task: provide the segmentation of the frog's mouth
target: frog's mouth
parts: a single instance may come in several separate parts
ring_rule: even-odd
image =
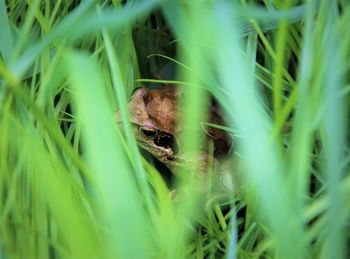
[[[161,131],[153,127],[143,125],[133,124],[133,130],[137,138],[137,142],[141,147],[149,152],[159,160],[164,163],[173,164],[176,159],[176,155],[178,154],[179,150],[177,142],[174,136],[170,133],[163,131]]]
[[[173,153],[173,155],[176,155],[178,152],[178,146],[176,141],[173,135],[163,132],[159,132],[155,137],[153,141],[156,146],[159,147],[166,149],[171,149]]]
[[[171,157],[177,154],[178,152],[178,146],[175,139],[174,138],[171,134],[163,133],[159,133],[153,138],[151,142],[146,140],[147,139],[139,139],[139,145],[153,154],[157,156],[158,156],[167,157],[165,156]],[[149,144],[152,143],[151,145]]]
[[[142,148],[146,150],[156,157],[159,160],[164,163],[171,163],[169,164],[175,163],[176,159],[176,156],[179,150],[178,147],[177,143],[175,139],[171,134],[163,132],[159,132],[149,141],[151,139],[142,139],[142,138],[138,140],[139,144]]]

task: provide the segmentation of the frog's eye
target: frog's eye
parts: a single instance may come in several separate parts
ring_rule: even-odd
[[[172,149],[175,154],[176,152],[177,154],[178,148],[175,138],[170,134],[159,134],[154,140],[155,145],[160,146],[158,147],[168,148]]]
[[[147,137],[153,137],[157,136],[158,132],[159,131],[153,128],[149,128],[143,127],[141,125],[140,129],[140,133],[141,131],[143,135]]]

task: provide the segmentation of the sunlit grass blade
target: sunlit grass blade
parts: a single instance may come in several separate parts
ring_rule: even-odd
[[[218,4],[216,16],[219,27],[223,28],[221,35],[226,35],[217,38],[217,49],[225,49],[225,52],[219,52],[218,65],[219,75],[227,91],[228,91],[232,106],[231,121],[236,122],[242,136],[239,143],[239,147],[246,167],[248,189],[256,190],[255,197],[257,203],[259,203],[258,208],[259,213],[267,223],[271,234],[272,241],[275,247],[276,256],[286,258],[299,258],[305,256],[305,249],[303,241],[303,232],[298,218],[291,218],[287,225],[284,220],[293,212],[288,194],[288,185],[283,177],[284,171],[284,167],[279,156],[279,150],[271,136],[272,125],[270,120],[259,99],[259,96],[255,87],[254,77],[240,53],[240,44],[236,38],[229,36],[231,31],[235,31],[235,25],[232,21],[238,11],[239,6],[235,6],[235,12],[233,6],[228,4]],[[289,239],[298,240],[294,244],[293,250],[289,245]],[[235,78],[234,82],[231,78]]]
[[[283,72],[285,64],[284,59],[288,57],[285,54],[287,41],[288,25],[288,19],[282,19],[279,26],[276,37],[277,37],[276,42],[276,57],[274,69],[275,75],[272,86],[273,88],[274,113],[275,117],[279,117],[280,112],[282,104],[282,88]],[[283,4],[287,8],[291,1],[287,1]]]
[[[103,30],[102,34],[106,45],[106,49],[113,83],[113,87],[119,106],[119,110],[123,124],[124,134],[125,134],[128,145],[131,156],[134,171],[134,175],[136,178],[141,191],[143,197],[149,214],[154,216],[154,210],[153,205],[151,200],[151,196],[150,189],[147,182],[146,173],[142,165],[140,152],[139,152],[136,141],[132,132],[131,126],[129,122],[130,120],[128,113],[126,99],[126,93],[127,89],[125,84],[126,78],[121,75],[129,74],[133,67],[127,71],[128,66],[122,70],[119,64],[119,62],[114,49],[109,35],[107,31]],[[126,45],[130,42],[120,37],[121,43],[123,39]]]
[[[321,8],[323,12],[325,22],[324,33],[322,36],[328,38],[321,38],[322,46],[325,50],[324,57],[321,61],[324,65],[327,72],[324,76],[321,87],[324,89],[324,101],[327,106],[322,123],[322,140],[324,144],[325,164],[324,166],[325,176],[327,180],[327,193],[332,201],[327,212],[327,223],[324,240],[325,241],[321,257],[326,258],[334,257],[343,258],[348,254],[348,249],[346,246],[346,241],[344,228],[346,224],[346,218],[350,212],[343,209],[346,202],[341,194],[340,184],[342,180],[344,173],[340,166],[345,157],[346,130],[347,126],[347,114],[345,111],[345,98],[339,95],[344,83],[346,75],[344,69],[340,68],[347,62],[340,54],[340,44],[337,39],[337,32],[333,30],[338,16],[336,3],[328,3],[324,2]]]
[[[68,52],[65,58],[65,62],[70,80],[71,87],[74,92],[73,96],[77,118],[77,122],[82,128],[82,136],[84,147],[84,155],[91,167],[92,171],[92,185],[96,187],[94,194],[95,199],[100,205],[99,212],[99,216],[103,225],[111,231],[105,234],[111,238],[107,241],[107,245],[112,255],[117,255],[122,258],[137,258],[146,253],[147,244],[152,238],[150,234],[145,235],[147,218],[139,204],[140,199],[129,163],[126,157],[116,131],[117,129],[113,117],[113,110],[108,101],[104,84],[99,68],[95,61],[91,59],[86,55],[80,53]]]
[[[313,37],[312,16],[313,10],[316,7],[310,5],[309,11],[306,17],[306,24],[304,33],[303,52],[301,58],[301,62],[299,74],[299,79],[297,91],[298,97],[298,101],[295,108],[296,110],[296,115],[293,121],[294,125],[294,129],[291,146],[292,152],[289,176],[291,181],[291,192],[295,198],[296,204],[298,210],[302,209],[308,189],[307,188],[310,184],[309,180],[310,178],[309,171],[311,160],[312,138],[313,130],[308,122],[312,120],[312,115],[311,113],[313,104],[310,99],[312,95],[311,88],[311,80],[313,59],[312,42]]]
[[[182,224],[193,221],[196,214],[204,210],[205,204],[200,199],[208,194],[210,187],[209,169],[204,167],[201,163],[208,157],[198,158],[203,149],[204,132],[201,125],[205,121],[209,120],[210,106],[208,86],[205,85],[207,77],[201,77],[199,72],[208,68],[206,64],[207,55],[203,54],[203,48],[208,47],[208,35],[200,22],[201,12],[203,9],[203,3],[196,3],[194,8],[189,8],[186,13],[186,6],[178,5],[173,1],[162,6],[168,20],[181,42],[181,50],[178,55],[180,60],[177,64],[181,64],[179,72],[179,77],[184,79],[184,83],[179,82],[180,92],[179,104],[181,110],[185,111],[178,120],[180,129],[178,133],[179,144],[186,160],[190,161],[188,168],[175,169],[177,174],[182,176],[183,182],[178,185],[180,192],[179,202],[177,210],[180,217],[178,217],[177,224]],[[182,234],[183,240],[182,242],[186,242],[189,238],[189,229],[184,229]],[[208,247],[209,253],[215,254],[216,250]],[[189,21],[188,26],[182,26],[185,21]],[[178,242],[179,250],[182,244]],[[182,190],[185,194],[181,195]],[[199,254],[203,252],[198,251]]]

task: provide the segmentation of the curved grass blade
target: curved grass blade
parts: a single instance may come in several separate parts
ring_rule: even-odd
[[[84,2],[75,9],[72,13],[68,15],[51,31],[39,42],[27,50],[19,57],[17,62],[11,65],[11,69],[17,77],[21,77],[38,56],[44,48],[46,48],[51,44],[57,41],[68,40],[71,42],[76,39],[90,33],[94,33],[104,28],[112,28],[115,30],[121,29],[125,25],[132,23],[138,17],[150,11],[155,7],[159,0],[152,0],[148,1],[142,1],[142,3],[135,5],[129,8],[122,8],[118,10],[111,8],[102,9],[99,14],[94,7],[93,1],[88,1]]]

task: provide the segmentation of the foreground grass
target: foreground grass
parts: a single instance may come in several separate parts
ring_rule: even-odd
[[[349,47],[350,35],[347,31],[350,9],[344,1],[310,1],[297,5],[292,1],[264,1],[264,6],[257,7],[254,1],[225,2],[211,1],[181,3],[177,1],[129,1],[123,6],[117,1],[110,3],[54,1],[1,1],[0,6],[0,137],[0,191],[1,211],[0,242],[1,256],[5,258],[165,258],[202,257],[257,258],[347,258],[350,181],[349,174],[348,135]],[[184,199],[176,203],[170,200],[166,183],[154,167],[141,157],[128,123],[123,124],[124,135],[112,119],[117,106],[127,119],[126,102],[135,86],[160,73],[170,80],[175,69],[187,95],[183,103],[188,111],[188,118],[183,118],[184,124],[198,123],[206,112],[201,108],[206,101],[203,89],[210,90],[224,108],[230,130],[239,134],[235,138],[236,156],[231,159],[241,165],[244,182],[236,196],[225,205],[214,202],[199,205],[194,199]]]

